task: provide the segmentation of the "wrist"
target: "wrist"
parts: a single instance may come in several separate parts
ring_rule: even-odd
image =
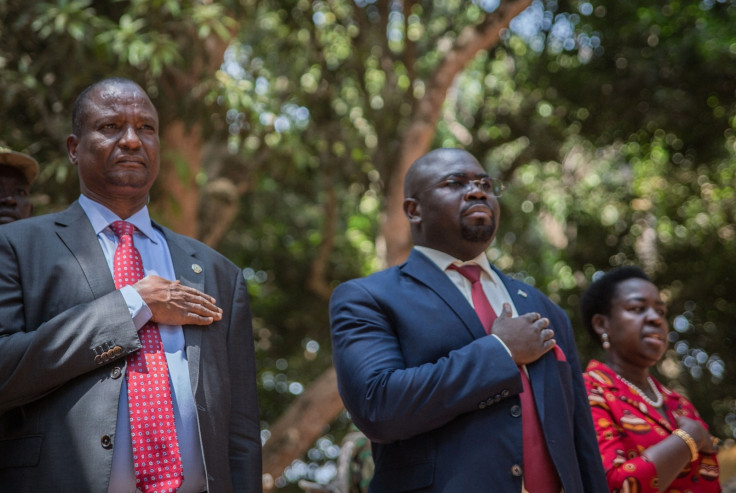
[[[698,452],[698,448],[696,443],[692,436],[684,430],[680,428],[676,428],[678,429],[673,430],[672,434],[678,437],[683,440],[688,447],[690,451],[691,457],[691,462],[696,461],[699,455]]]

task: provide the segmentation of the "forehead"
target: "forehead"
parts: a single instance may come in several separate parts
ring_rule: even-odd
[[[146,94],[139,86],[132,84],[106,84],[96,88],[90,92],[85,106],[87,113],[91,115],[98,113],[106,114],[115,113],[131,113],[151,117],[157,119],[157,113],[152,103]]]
[[[24,174],[16,167],[4,164],[0,164],[0,179],[4,182],[10,182],[15,184],[19,184],[27,187],[28,185],[27,181]]]
[[[451,175],[466,175],[471,177],[480,176],[485,176],[487,174],[483,168],[473,156],[464,152],[447,151],[437,156],[436,158],[429,161],[421,169],[420,175],[424,181],[436,181]]]
[[[658,288],[652,283],[644,279],[636,278],[631,278],[622,282],[617,285],[614,299],[620,301],[625,301],[631,299],[641,299],[654,300],[662,304]]]

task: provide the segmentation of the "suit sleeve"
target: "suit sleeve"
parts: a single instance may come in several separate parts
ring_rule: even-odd
[[[7,235],[0,235],[0,355],[0,414],[7,410],[36,400],[69,381],[98,368],[102,361],[95,356],[107,353],[108,361],[124,357],[140,348],[140,341],[123,297],[117,290],[95,298],[91,292],[85,293],[85,299],[80,302],[71,301],[81,292],[80,285],[85,283],[84,279],[69,277],[69,272],[61,270],[44,272],[45,263],[39,261],[21,268],[17,249],[24,246],[9,242]],[[56,314],[39,324],[28,323],[31,314],[38,318],[40,313],[52,312]],[[59,252],[47,252],[48,255],[59,255]]]
[[[231,325],[229,329],[228,342],[232,404],[229,442],[230,468],[234,490],[240,492],[254,493],[262,491],[262,476],[260,426],[257,396],[254,345],[249,297],[246,284],[239,269],[233,297]]]
[[[452,349],[439,357],[429,356],[421,363],[408,365],[405,351],[412,351],[414,360],[426,350],[425,331],[443,330],[452,318],[439,320],[422,310],[412,310],[399,300],[391,300],[397,310],[390,312],[385,299],[379,302],[375,294],[357,280],[341,284],[333,294],[330,305],[334,362],[341,396],[356,425],[374,442],[391,442],[411,437],[440,427],[462,414],[476,411],[523,390],[518,368],[500,341],[493,336],[472,340],[469,335]],[[415,313],[411,320],[395,320],[399,311]],[[402,330],[404,340],[399,341],[398,330]]]

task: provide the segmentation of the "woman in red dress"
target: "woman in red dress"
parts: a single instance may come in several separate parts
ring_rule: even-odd
[[[605,364],[592,359],[584,375],[603,463],[611,492],[653,493],[664,492],[708,493],[721,491],[718,463],[716,459],[717,441],[710,433],[691,402],[683,396],[666,388],[649,374],[649,369],[663,357],[667,346],[668,330],[666,308],[657,288],[643,271],[635,267],[622,267],[606,274],[588,287],[581,300],[582,319],[591,336],[603,346],[606,355]]]

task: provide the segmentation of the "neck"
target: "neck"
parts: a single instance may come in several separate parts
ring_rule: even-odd
[[[635,366],[628,364],[624,364],[618,361],[614,361],[609,357],[606,362],[609,367],[622,377],[642,389],[648,388],[649,369]]]
[[[88,198],[102,205],[114,213],[123,220],[127,219],[147,205],[148,199],[148,194],[144,197],[133,199],[128,198],[124,199],[119,199],[115,197],[104,197],[97,195],[83,192]]]

